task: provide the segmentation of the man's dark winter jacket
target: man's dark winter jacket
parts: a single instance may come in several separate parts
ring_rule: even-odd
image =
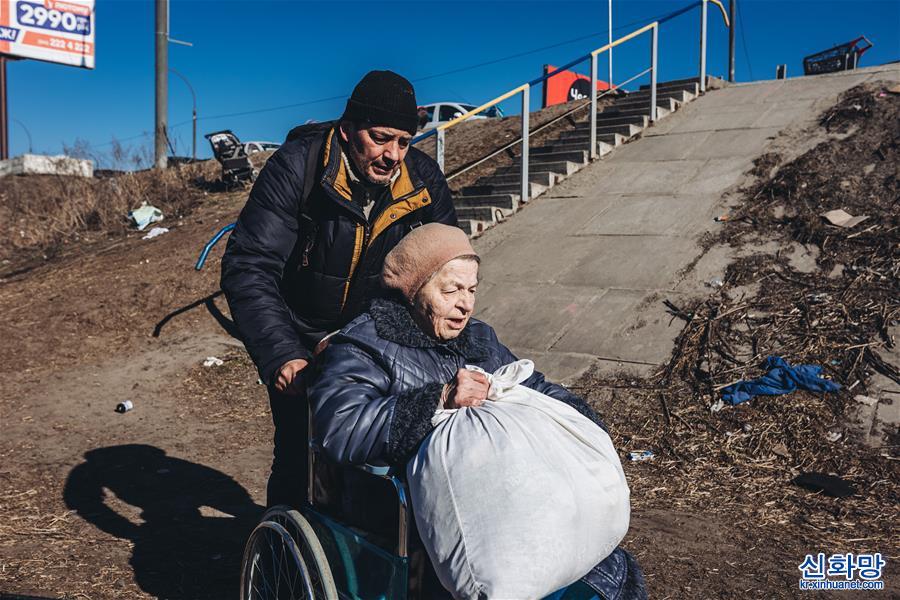
[[[434,159],[411,147],[393,185],[369,189],[378,196],[368,220],[353,199],[349,174],[342,158],[337,128],[314,128],[290,139],[270,158],[260,174],[231,235],[222,262],[221,285],[242,338],[264,381],[270,384],[279,368],[290,359],[308,358],[320,339],[356,317],[379,286],[379,275],[385,255],[416,225],[432,222],[458,225],[448,186]],[[315,171],[317,180],[306,202],[302,202],[308,160],[321,161]],[[318,155],[310,157],[310,147],[322,148]]]
[[[498,339],[493,329],[483,322],[472,318],[457,338],[445,343],[427,337],[416,324],[405,305],[386,299],[375,299],[368,310],[330,339],[329,347],[318,357],[319,372],[308,396],[315,415],[313,437],[331,460],[343,464],[379,463],[404,464],[432,429],[431,420],[438,406],[443,386],[454,378],[458,369],[470,364],[491,372],[518,359]],[[523,385],[567,403],[599,424],[599,418],[585,402],[561,386],[546,381],[541,373],[535,372]]]

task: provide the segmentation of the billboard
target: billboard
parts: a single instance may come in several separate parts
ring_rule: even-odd
[[[91,69],[95,68],[95,27],[94,0],[0,0],[0,53],[17,57],[34,59]]]
[[[571,71],[562,71],[545,81],[543,97],[543,107],[544,107],[590,97],[590,77]],[[601,91],[609,89],[609,83],[597,80],[597,90]],[[544,65],[544,74],[550,73],[556,68],[551,65]]]

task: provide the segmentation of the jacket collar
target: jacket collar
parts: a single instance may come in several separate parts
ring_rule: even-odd
[[[390,298],[378,298],[371,301],[368,311],[374,320],[376,331],[381,338],[404,346],[418,348],[435,348],[444,347],[459,353],[467,360],[475,361],[487,359],[489,355],[486,347],[478,341],[472,333],[472,324],[471,320],[457,337],[447,342],[443,342],[430,337],[423,332],[415,322],[406,305]]]
[[[322,157],[324,169],[321,181],[324,186],[334,191],[339,197],[348,202],[352,202],[352,195],[351,182],[356,178],[349,167],[348,162],[344,157],[337,126],[336,124],[326,135],[324,152]],[[410,168],[409,152],[390,185],[390,190],[394,202],[426,186],[416,171]]]

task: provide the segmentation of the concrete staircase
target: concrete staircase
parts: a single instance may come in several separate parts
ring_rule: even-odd
[[[523,205],[586,166],[590,161],[590,122],[585,114],[572,130],[562,132],[554,139],[541,146],[529,148],[529,196],[521,199],[520,178],[522,158],[516,158],[512,165],[498,168],[490,175],[480,178],[474,185],[463,188],[453,197],[460,225],[472,238],[516,213]],[[648,111],[650,96],[649,86],[644,86],[639,90],[618,98],[612,105],[599,109],[597,131],[598,155],[601,159],[619,146],[639,137],[646,128],[650,126]],[[658,121],[699,96],[699,83],[694,79],[660,83],[657,87]]]

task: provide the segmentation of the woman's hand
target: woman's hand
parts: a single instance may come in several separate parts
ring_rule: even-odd
[[[487,398],[490,385],[486,376],[479,372],[466,369],[459,369],[453,381],[445,386],[445,398],[442,406],[447,409],[453,409],[465,407],[476,407],[481,405]]]

